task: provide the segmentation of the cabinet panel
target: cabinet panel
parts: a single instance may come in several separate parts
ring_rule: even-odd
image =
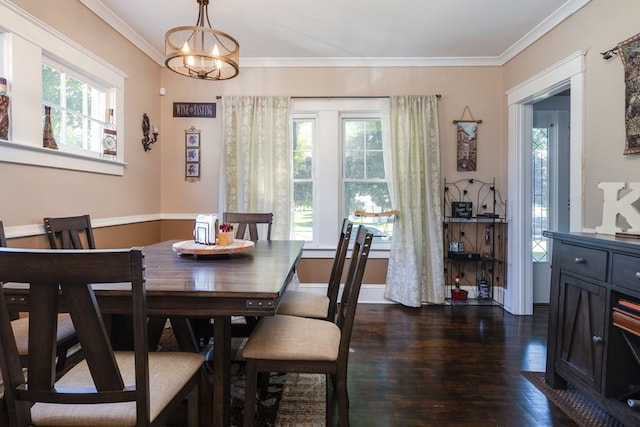
[[[555,261],[560,269],[568,271],[598,280],[605,281],[607,277],[607,263],[608,255],[607,251],[568,244],[561,242],[554,247],[554,251],[557,251]]]
[[[631,256],[619,254],[614,254],[612,258],[612,284],[638,291],[640,291],[640,257]]]
[[[568,374],[597,391],[600,391],[603,358],[606,297],[606,288],[567,274],[561,275],[560,304],[562,315],[560,319],[560,331],[557,361],[558,372]]]

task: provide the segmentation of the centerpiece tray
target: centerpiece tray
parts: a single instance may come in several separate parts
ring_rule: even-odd
[[[193,240],[189,240],[177,242],[172,245],[173,251],[180,255],[219,255],[243,252],[250,250],[254,247],[254,242],[249,240],[235,239],[233,243],[229,245],[209,245],[197,243]]]

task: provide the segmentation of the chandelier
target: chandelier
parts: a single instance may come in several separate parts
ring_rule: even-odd
[[[174,28],[168,31],[165,36],[165,65],[174,72],[189,77],[206,80],[222,80],[231,79],[239,74],[239,44],[234,38],[227,34],[212,28],[209,20],[208,11],[209,0],[196,0],[199,5],[199,11],[196,26],[183,26]]]

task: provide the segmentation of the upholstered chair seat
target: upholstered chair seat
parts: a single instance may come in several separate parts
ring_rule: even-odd
[[[136,401],[92,405],[91,410],[87,410],[87,405],[82,404],[68,405],[37,403],[31,409],[32,425],[37,426],[50,426],[54,427],[60,425],[84,427],[88,426],[101,427],[136,427]],[[149,352],[149,388],[150,420],[152,424],[155,419],[196,373],[204,361],[204,357],[197,353],[175,353]],[[94,387],[86,361],[84,360],[75,366],[56,383],[56,387],[71,389]],[[114,352],[125,385],[130,386],[135,384],[134,352]]]

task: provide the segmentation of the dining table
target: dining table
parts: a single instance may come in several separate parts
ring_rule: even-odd
[[[181,242],[177,240],[169,240],[144,247],[147,308],[147,316],[174,319],[201,318],[212,319],[213,339],[213,363],[212,424],[217,427],[226,427],[230,425],[231,379],[231,321],[234,316],[271,316],[275,314],[280,298],[294,275],[303,250],[304,241],[284,240],[257,241],[247,250],[223,253],[211,252],[187,254],[175,249]],[[106,314],[127,314],[127,299],[130,292],[130,286],[102,289],[98,284],[93,286],[101,311]],[[28,287],[5,284],[4,289],[8,304],[16,310],[27,306],[29,297]]]

